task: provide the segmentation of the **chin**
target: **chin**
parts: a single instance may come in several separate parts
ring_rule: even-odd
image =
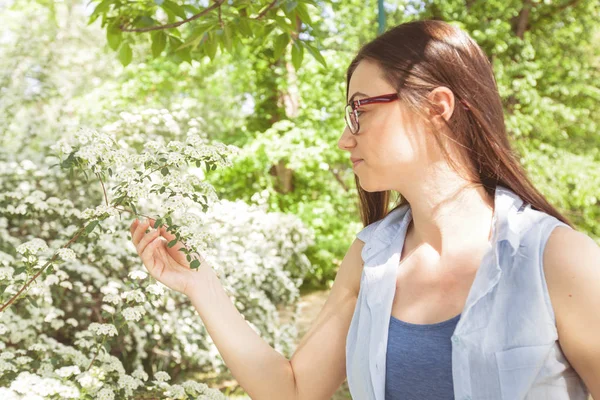
[[[366,184],[359,180],[360,187],[365,191],[368,192],[379,192],[386,189],[378,188],[380,187],[369,185],[367,182]]]

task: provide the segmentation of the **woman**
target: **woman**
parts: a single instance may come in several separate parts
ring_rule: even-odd
[[[329,399],[347,376],[353,399],[586,399],[588,390],[600,400],[600,265],[600,249],[588,235],[579,232],[533,187],[510,147],[504,124],[502,106],[489,61],[474,41],[460,29],[440,21],[420,21],[399,25],[362,47],[347,71],[346,127],[337,145],[351,154],[365,227],[345,255],[326,303],[290,361],[275,351],[253,331],[230,301],[209,265],[203,263],[198,273],[190,271],[182,253],[164,244],[174,238],[163,229],[144,233],[152,221],[132,223],[132,239],[148,271],[164,284],[189,296],[234,377],[253,399]],[[388,213],[391,193],[398,193],[400,202]]]

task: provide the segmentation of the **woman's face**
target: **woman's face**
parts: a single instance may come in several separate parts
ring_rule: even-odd
[[[351,134],[347,125],[338,143],[338,147],[349,152],[350,157],[364,160],[353,167],[362,188],[368,192],[391,190],[402,191],[401,189],[420,177],[427,166],[440,156],[433,149],[432,137],[425,132],[421,118],[406,108],[400,100],[387,103],[370,104],[358,107],[360,128],[357,136]],[[375,62],[364,60],[359,63],[352,76],[349,85],[349,102],[355,92],[360,92],[366,95],[355,95],[354,99],[363,98],[392,93],[397,90],[382,78],[382,70]]]

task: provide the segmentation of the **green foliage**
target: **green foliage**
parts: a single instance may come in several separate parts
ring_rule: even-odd
[[[242,48],[258,42],[270,44],[276,48],[274,56],[276,60],[282,57],[291,36],[297,38],[302,31],[313,30],[314,18],[310,15],[318,10],[316,2],[311,0],[277,1],[240,1],[228,2],[218,0],[204,9],[183,1],[162,0],[151,2],[123,2],[119,0],[98,0],[89,20],[90,24],[100,19],[102,27],[106,29],[109,46],[114,50],[118,49],[121,42],[124,38],[132,42],[144,42],[149,32],[153,58],[159,57],[165,49],[168,57],[177,62],[189,62],[193,59],[199,60],[206,55],[212,60],[217,56],[217,50],[232,54],[239,54]],[[297,70],[302,65],[303,49],[306,47],[314,58],[324,65],[326,63],[316,46],[308,41],[296,39],[292,49],[293,64]],[[131,46],[119,49],[119,59],[125,67],[132,59]]]

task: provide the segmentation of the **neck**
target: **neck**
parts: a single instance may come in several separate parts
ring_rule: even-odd
[[[410,205],[412,214],[412,220],[408,228],[407,235],[411,235],[413,243],[418,246],[425,244],[439,253],[451,254],[459,250],[464,250],[468,247],[481,245],[491,240],[492,224],[494,209],[494,198],[487,193],[482,185],[465,184],[465,182],[447,181],[445,182],[414,187],[407,193],[402,193]],[[432,181],[422,180],[426,182]]]

